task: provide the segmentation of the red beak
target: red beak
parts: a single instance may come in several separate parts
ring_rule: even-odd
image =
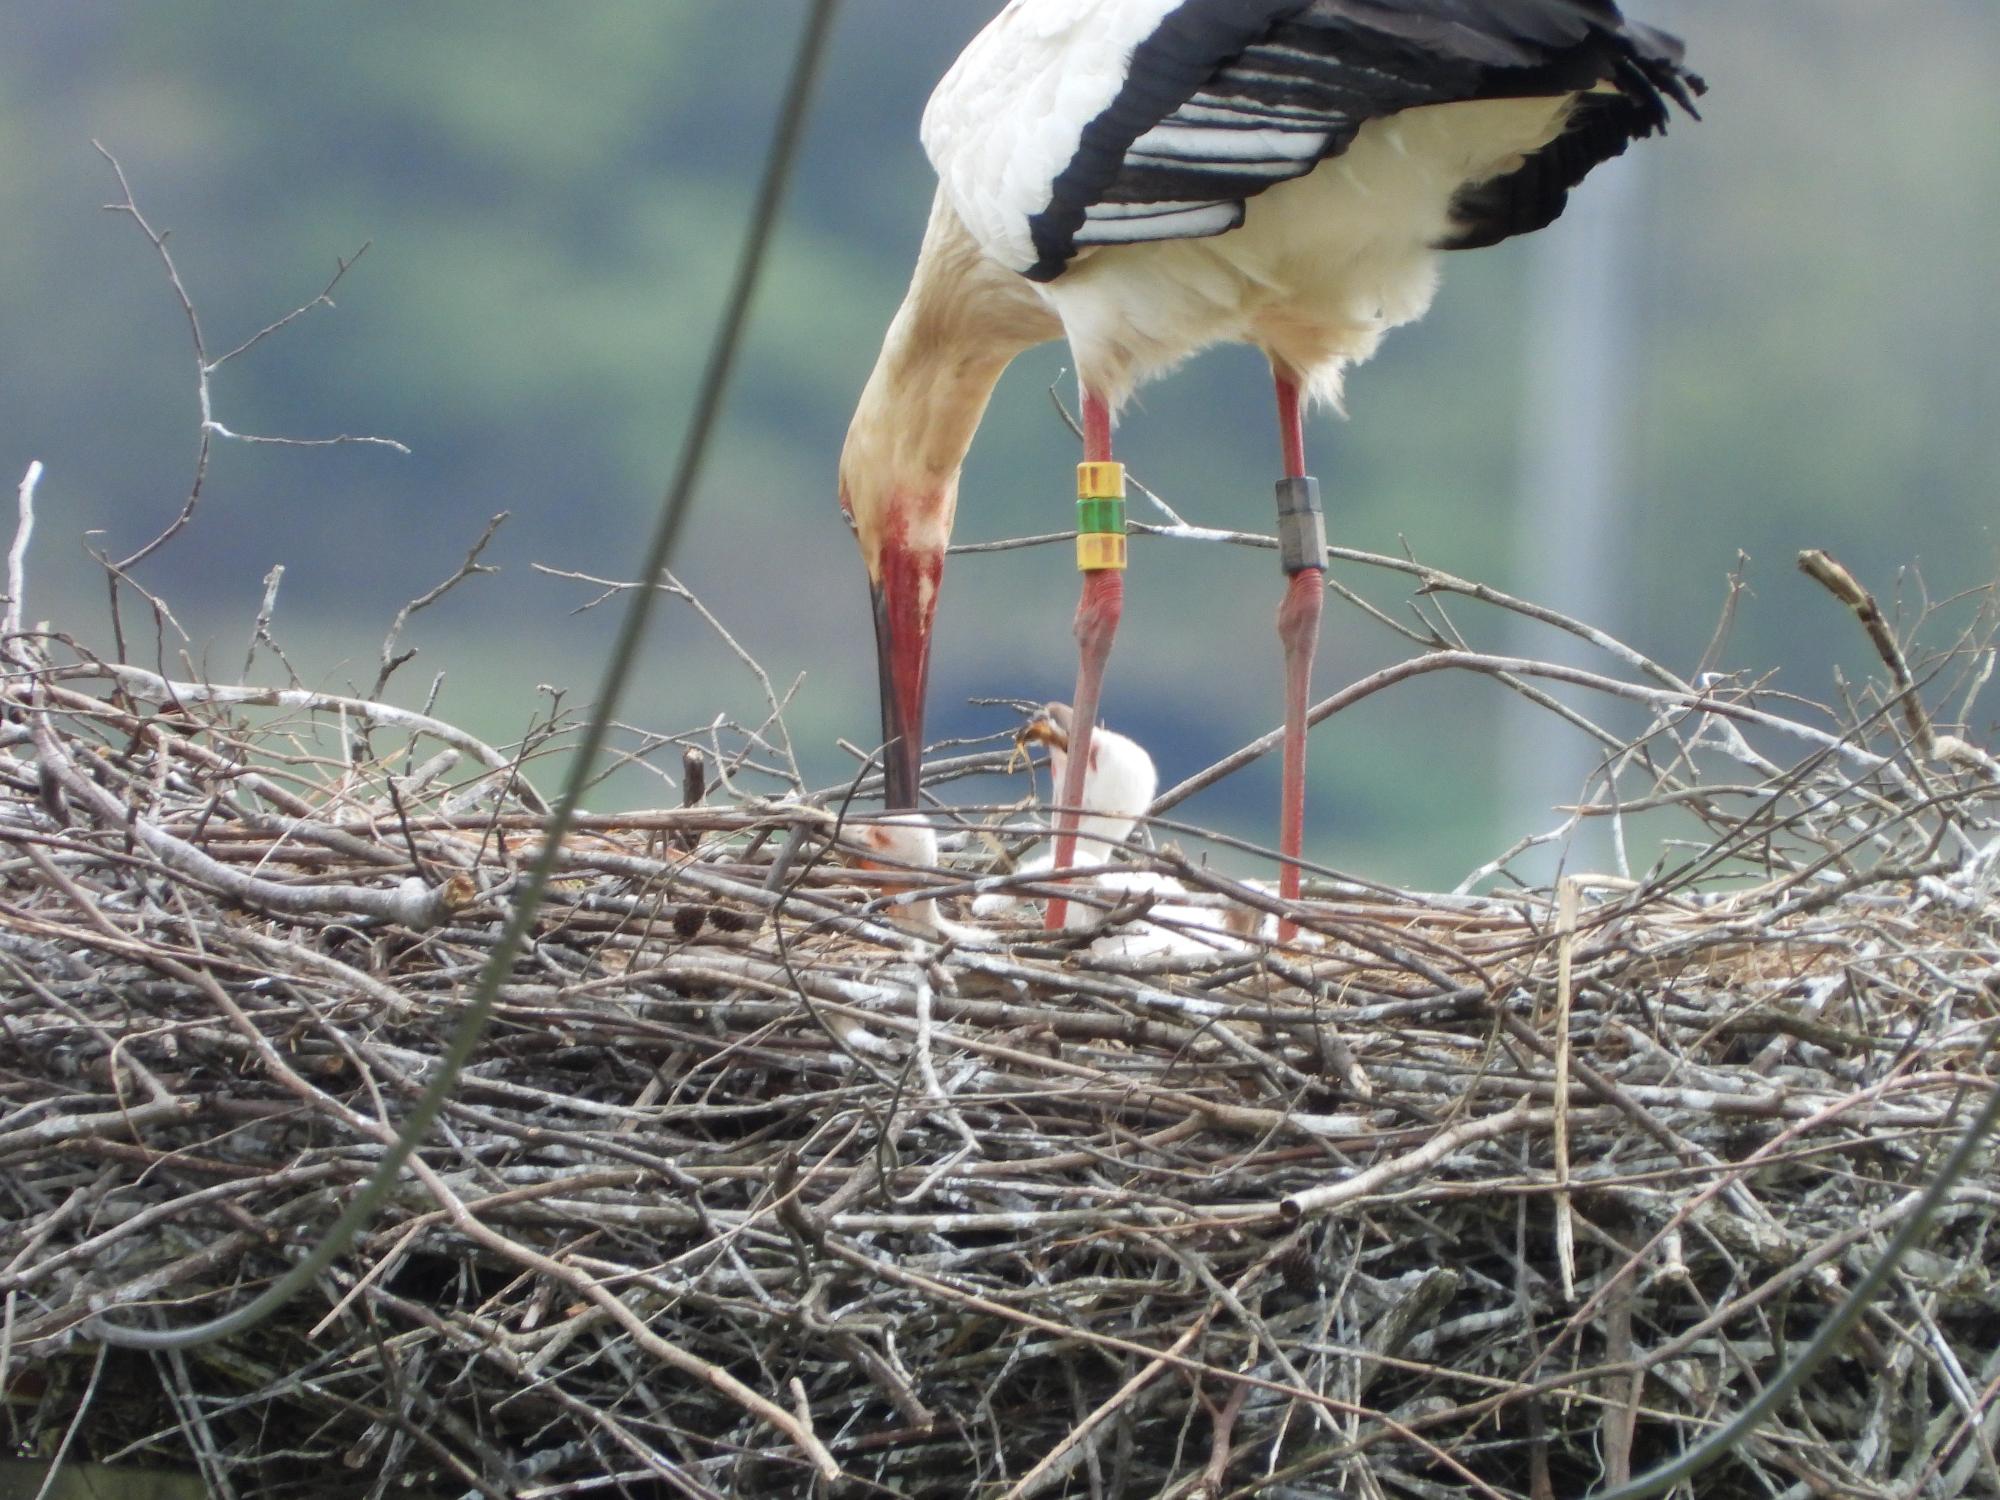
[[[907,553],[884,548],[882,577],[872,588],[877,645],[886,784],[884,805],[890,810],[915,810],[918,803],[929,651],[938,565],[931,560],[926,587],[918,587],[924,563]]]

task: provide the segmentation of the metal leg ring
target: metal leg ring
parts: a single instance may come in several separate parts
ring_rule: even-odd
[[[1281,565],[1288,576],[1310,568],[1325,569],[1328,559],[1324,520],[1317,481],[1311,475],[1281,479],[1276,487]]]

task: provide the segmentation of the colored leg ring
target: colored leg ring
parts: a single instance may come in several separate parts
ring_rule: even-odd
[[[1125,531],[1124,466],[1116,461],[1086,461],[1078,466],[1077,555],[1079,570],[1086,572],[1126,569],[1127,563],[1127,543]]]

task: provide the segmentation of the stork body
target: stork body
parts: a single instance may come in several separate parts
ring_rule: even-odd
[[[1686,105],[1699,82],[1680,68],[1678,43],[1625,20],[1611,0],[1013,0],[963,52],[931,98],[921,132],[940,182],[911,285],[860,400],[841,460],[841,489],[874,591],[890,806],[915,806],[931,626],[963,459],[997,378],[1017,352],[1058,336],[1069,340],[1081,390],[1086,466],[1109,464],[1114,415],[1137,386],[1217,341],[1252,343],[1271,361],[1279,413],[1281,538],[1289,579],[1278,622],[1287,667],[1282,880],[1296,895],[1303,811],[1305,714],[1323,590],[1324,543],[1304,456],[1302,409],[1338,399],[1345,369],[1371,355],[1386,332],[1428,310],[1442,252],[1485,245],[1548,224],[1589,169],[1664,125],[1669,98]],[[1056,864],[1068,866],[1102,674],[1122,607],[1122,573],[1079,556],[1086,571],[1076,625],[1080,662]]]
[[[1150,755],[1134,739],[1094,726],[1081,776],[1076,826],[1077,857],[1085,863],[1104,863],[1126,842],[1140,818],[1148,812],[1158,786],[1158,771]],[[1070,705],[1050,702],[1017,735],[1017,745],[1043,744],[1049,750],[1051,778],[1058,788],[1067,784],[1076,717]]]

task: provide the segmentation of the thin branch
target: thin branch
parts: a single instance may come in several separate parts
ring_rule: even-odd
[[[497,574],[500,570],[495,566],[482,564],[478,560],[499,529],[509,518],[511,512],[503,511],[493,515],[454,573],[426,592],[404,604],[397,612],[386,634],[380,652],[378,673],[368,697],[379,699],[395,669],[417,655],[414,650],[397,655],[395,648],[402,631],[411,615],[435,603],[468,577],[479,574]]]
[[[99,1346],[90,1372],[79,1400],[49,1461],[41,1483],[34,1493],[33,1500],[48,1500],[55,1490],[70,1449],[92,1406],[109,1352],[107,1347]]]
[[[30,462],[17,488],[17,526],[7,554],[7,594],[4,618],[0,620],[0,633],[10,637],[22,632],[26,584],[25,560],[34,525],[34,506],[35,492],[43,473],[41,460]]]
[[[651,586],[656,592],[680,599],[691,608],[755,679],[770,711],[766,720],[747,736],[750,745],[760,744],[763,731],[775,729],[778,737],[774,750],[785,760],[785,775],[795,795],[805,795],[806,786],[782,713],[802,682],[802,677],[781,697],[766,670],[706,605],[671,573],[665,573]],[[572,613],[581,613],[622,594],[642,587],[638,582],[613,580],[577,571],[559,569],[538,563],[531,565],[535,571],[551,577],[591,584],[603,590]],[[728,786],[730,771],[741,763],[743,757],[725,757],[717,746],[713,757],[719,778]],[[711,735],[722,726],[719,717],[711,726]]]
[[[246,684],[253,668],[259,643],[268,646],[284,667],[293,686],[299,686],[299,677],[270,632],[275,612],[277,597],[285,571],[284,564],[275,564],[263,578],[263,591],[239,680]]]
[[[207,475],[213,436],[252,444],[309,447],[355,444],[383,446],[407,455],[410,450],[400,442],[383,437],[343,434],[329,438],[307,439],[240,434],[225,426],[215,415],[211,378],[221,365],[247,351],[316,306],[333,306],[330,292],[367,247],[346,261],[337,261],[337,273],[317,297],[269,325],[216,360],[208,356],[200,317],[167,245],[167,233],[155,229],[139,207],[121,164],[99,140],[91,144],[112,168],[123,196],[120,201],[104,205],[106,211],[128,215],[138,226],[162,262],[168,281],[187,321],[194,351],[199,415],[195,472],[179,512],[160,534],[114,564],[106,564],[120,581],[136,566],[184,530],[195,514]]]
[[[100,141],[92,140],[92,145],[112,168],[123,196],[120,202],[104,205],[106,211],[128,214],[147,239],[162,262],[169,283],[187,321],[195,358],[199,411],[198,442],[193,476],[180,510],[166,528],[146,543],[111,566],[114,575],[123,575],[167,543],[189,524],[199,503],[210,460],[212,403],[209,380],[210,363],[207,354],[200,319],[161,232],[156,231],[140,210],[121,164]]]
[[[246,353],[266,338],[278,332],[300,317],[321,306],[331,309],[336,307],[331,294],[346,274],[367,252],[372,244],[372,240],[359,247],[352,256],[344,258],[336,257],[336,271],[318,295],[260,329],[240,344],[206,364],[210,374],[238,356]]]
[[[471,755],[489,770],[514,775],[517,761],[482,740],[442,720],[382,702],[303,689],[285,689],[215,684],[169,679],[147,670],[116,663],[102,663],[63,670],[59,677],[103,677],[111,679],[123,691],[143,701],[182,705],[201,704],[292,709],[352,715],[363,723],[380,724],[431,737]],[[546,805],[528,782],[521,781],[517,790],[526,806],[545,812]]]

